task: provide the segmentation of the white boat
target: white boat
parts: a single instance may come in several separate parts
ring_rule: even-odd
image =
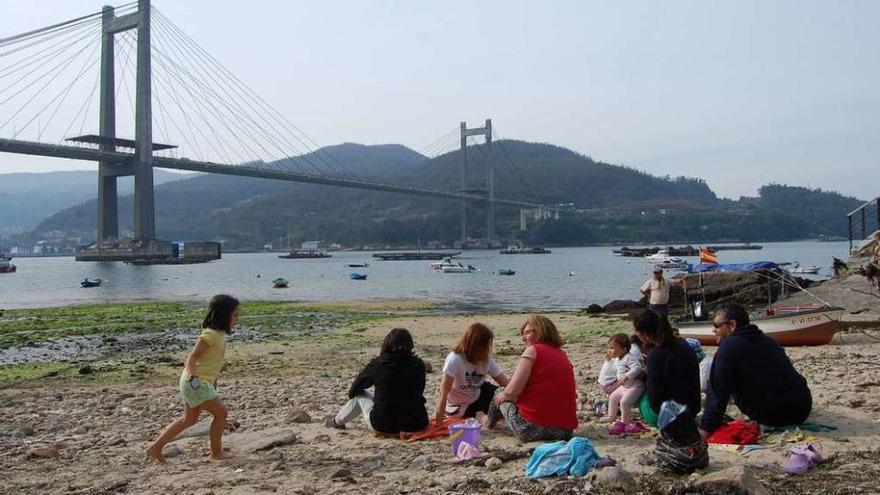
[[[442,273],[470,273],[476,271],[475,267],[468,265],[464,265],[460,263],[456,263],[452,265],[446,265],[441,268]]]
[[[797,262],[793,262],[789,271],[790,273],[797,274],[816,274],[820,271],[820,267],[816,266],[802,266]]]
[[[684,259],[670,256],[668,249],[660,249],[657,253],[650,255],[646,255],[645,259],[650,263],[656,267],[667,269],[685,269],[688,267],[688,263]]]
[[[782,346],[824,345],[830,342],[838,328],[839,322],[844,310],[842,307],[824,306],[809,306],[801,308],[778,307],[769,309],[765,315],[749,319],[758,327]],[[714,334],[713,321],[679,323],[677,325],[681,338],[694,338],[698,340],[704,345],[717,345],[717,338]]]

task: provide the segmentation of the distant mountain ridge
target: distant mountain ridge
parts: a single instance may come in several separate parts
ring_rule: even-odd
[[[857,199],[817,190],[772,185],[762,188],[759,198],[742,198],[738,201],[720,200],[702,179],[658,177],[631,168],[604,163],[555,145],[515,141],[496,142],[495,153],[484,146],[468,147],[470,162],[468,182],[471,188],[485,188],[485,158],[490,157],[496,172],[496,196],[546,204],[570,204],[559,222],[545,222],[526,234],[519,232],[519,209],[498,207],[497,232],[508,239],[526,236],[522,241],[567,244],[648,240],[699,238],[746,240],[801,238],[821,233],[840,233],[839,217],[862,202]],[[450,243],[459,237],[459,202],[391,193],[220,175],[203,175],[156,186],[157,235],[166,239],[222,239],[230,248],[259,248],[265,243],[284,245],[310,239],[319,239],[351,245],[414,245],[417,240]],[[430,159],[400,145],[363,145],[348,143],[325,148],[307,159],[328,161],[340,169],[370,180],[442,190],[459,190],[460,153],[455,151]],[[97,201],[92,200],[54,214],[36,227],[37,232],[62,231],[94,236]],[[485,235],[485,211],[479,205],[468,209],[471,236]],[[130,228],[131,198],[120,198],[121,228]]]
[[[12,230],[31,230],[40,222],[55,213],[96,197],[97,193],[97,169],[94,171],[63,171],[40,173],[16,173],[0,174],[0,229],[0,233]],[[154,174],[154,182],[158,185],[190,176],[191,175],[157,169]],[[119,195],[127,195],[132,193],[132,178],[119,178]]]

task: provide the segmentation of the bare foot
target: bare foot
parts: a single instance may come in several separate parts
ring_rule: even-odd
[[[224,450],[217,454],[211,454],[209,458],[213,461],[218,461],[227,460],[235,457],[236,456],[232,453]]]
[[[162,449],[154,445],[150,447],[147,451],[147,455],[154,460],[159,463],[165,463],[165,459],[162,453]]]
[[[483,427],[488,429],[491,428],[490,421],[488,415],[484,413],[480,411],[476,413],[475,418]]]

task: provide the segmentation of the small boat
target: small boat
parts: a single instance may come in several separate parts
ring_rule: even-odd
[[[752,318],[750,322],[757,326],[767,335],[783,346],[823,345],[830,342],[838,328],[844,309],[839,307],[810,305],[805,307],[785,307],[771,308],[768,313],[759,317]],[[704,345],[717,345],[717,339],[714,333],[714,324],[710,321],[677,323],[680,336],[684,338],[694,338]]]
[[[509,269],[499,269],[498,272],[499,275],[504,275],[511,276],[516,274],[515,270]]]
[[[369,263],[363,262],[365,263],[350,263],[346,265],[347,267],[352,268],[364,268],[369,267]]]
[[[364,273],[360,273],[354,272],[350,274],[350,278],[353,280],[366,280],[368,275]]]
[[[277,278],[272,281],[273,285],[273,288],[288,288],[289,284],[289,281],[283,278],[279,277],[280,278]]]
[[[0,273],[15,273],[17,269],[16,265],[13,264],[7,261],[0,261]]]
[[[102,285],[102,279],[96,279],[84,278],[80,283],[82,288],[87,288],[98,287]]]
[[[820,267],[816,266],[802,266],[797,262],[793,262],[790,266],[789,272],[795,274],[816,274],[820,271]]]

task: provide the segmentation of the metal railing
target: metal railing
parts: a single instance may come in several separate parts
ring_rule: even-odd
[[[852,253],[854,239],[864,240],[873,232],[880,229],[880,197],[877,197],[847,214],[848,227],[849,249]],[[853,236],[860,233],[860,235]]]

